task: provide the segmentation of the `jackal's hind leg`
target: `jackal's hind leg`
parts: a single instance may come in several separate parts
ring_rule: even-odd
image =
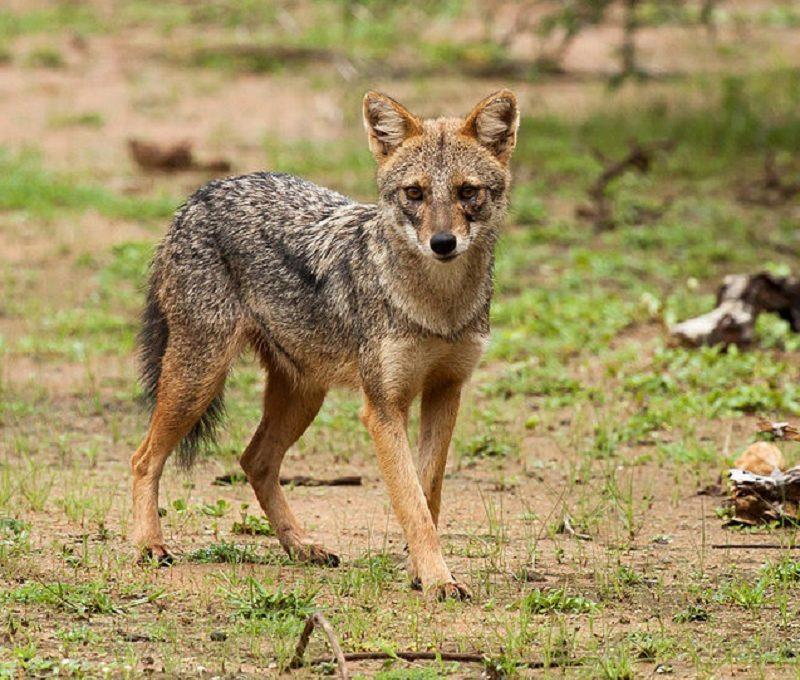
[[[162,567],[171,564],[173,559],[164,542],[158,510],[159,483],[167,458],[185,435],[190,431],[212,401],[221,392],[230,359],[212,353],[206,357],[192,356],[193,364],[187,361],[186,349],[174,340],[168,347],[163,358],[156,403],[147,435],[131,459],[133,503],[132,540],[142,552],[143,557],[154,558]]]
[[[291,510],[280,486],[280,469],[285,453],[300,437],[319,411],[325,396],[325,390],[318,387],[294,384],[274,368],[269,373],[264,401],[264,413],[261,423],[242,457],[240,462],[269,521],[276,533],[281,545],[292,558],[302,561],[329,566],[338,566],[339,557],[324,547],[311,541]]]

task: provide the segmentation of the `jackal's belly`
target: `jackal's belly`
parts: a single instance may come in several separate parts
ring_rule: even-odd
[[[289,325],[270,323],[263,319],[251,333],[252,343],[270,369],[278,369],[294,380],[311,383],[324,387],[342,386],[356,388],[360,386],[357,350],[355,341],[339,329],[329,328],[325,325],[297,324]]]

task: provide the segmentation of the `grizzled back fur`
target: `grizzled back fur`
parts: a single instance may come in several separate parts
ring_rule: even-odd
[[[506,210],[510,177],[508,161],[516,139],[518,115],[514,94],[503,90],[483,100],[466,118],[417,119],[393,99],[371,92],[364,99],[364,119],[371,149],[377,160],[378,204],[361,204],[303,179],[280,173],[257,173],[210,182],[199,190],[182,207],[154,257],[140,336],[141,382],[149,401],[168,399],[171,413],[202,414],[182,443],[180,461],[187,466],[202,443],[211,441],[222,412],[222,393],[229,364],[244,345],[255,347],[269,373],[277,371],[298,389],[308,386],[324,390],[335,385],[357,386],[379,401],[382,388],[378,368],[394,338],[447,343],[487,336],[494,246]],[[165,398],[164,378],[172,382]]]

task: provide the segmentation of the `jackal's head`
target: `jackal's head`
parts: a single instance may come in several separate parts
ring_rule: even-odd
[[[368,92],[364,97],[363,112],[371,150],[378,163],[377,179],[380,205],[404,236],[427,256],[443,262],[453,260],[496,229],[505,214],[510,180],[508,163],[515,145],[519,119],[516,97],[510,90],[500,90],[482,100],[465,119],[445,118],[422,120],[391,98],[375,92]]]

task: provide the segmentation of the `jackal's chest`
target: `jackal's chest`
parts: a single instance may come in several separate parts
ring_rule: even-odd
[[[438,382],[464,382],[469,378],[488,342],[488,335],[474,334],[457,341],[448,341],[437,338],[420,339],[416,338],[388,339],[381,343],[379,360],[382,389],[387,395],[399,397],[407,396],[412,397],[420,393],[425,385]]]

